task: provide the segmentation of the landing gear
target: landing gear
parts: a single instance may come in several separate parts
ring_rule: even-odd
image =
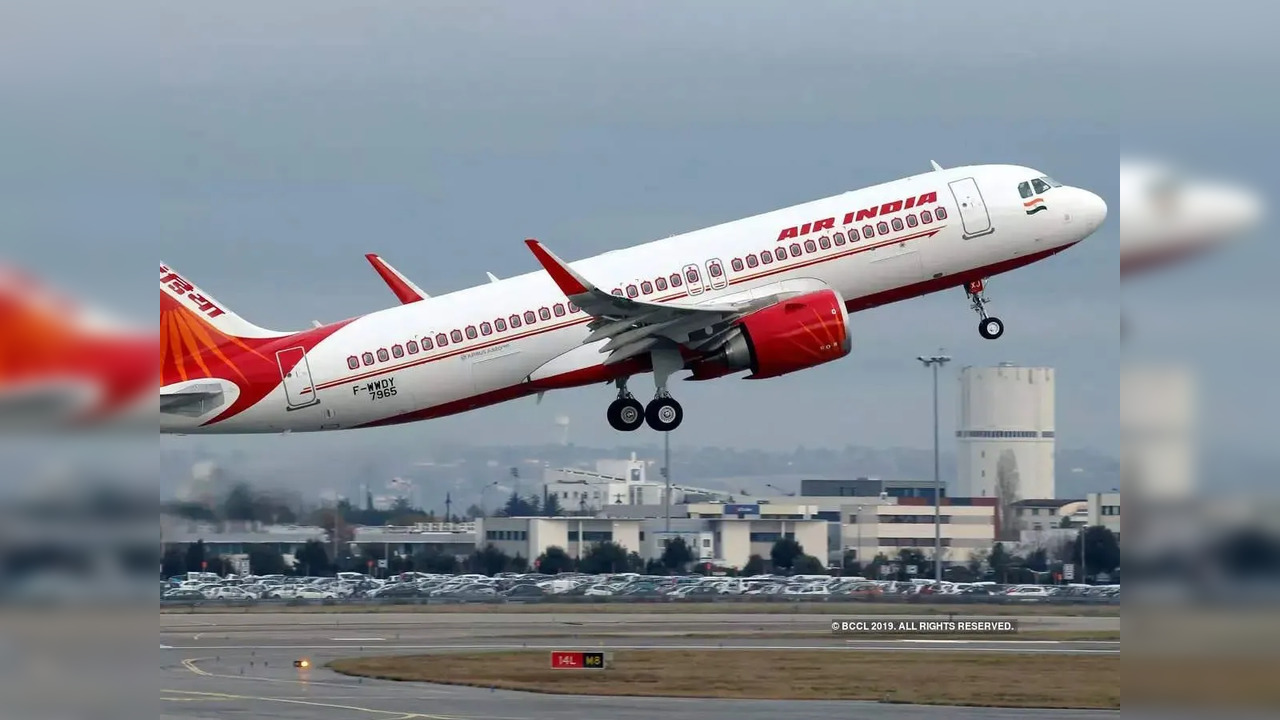
[[[683,360],[678,350],[665,350],[656,350],[651,353],[656,390],[655,397],[646,405],[642,405],[627,389],[627,378],[617,379],[618,397],[608,406],[607,417],[610,424],[615,430],[626,432],[634,431],[644,424],[658,432],[670,432],[682,424],[683,410],[680,404],[670,396],[666,388],[667,381],[673,373],[683,368]]]
[[[678,427],[682,421],[683,413],[681,405],[671,397],[655,397],[645,408],[645,420],[650,427],[656,431],[663,432],[668,432]]]
[[[625,378],[617,380],[618,392],[618,398],[609,405],[607,412],[607,418],[611,426],[616,430],[627,432],[636,430],[645,422],[646,414],[644,406],[627,391]]]
[[[971,301],[971,308],[980,315],[980,321],[978,327],[980,335],[986,339],[996,339],[1002,336],[1004,329],[1003,321],[993,316],[988,316],[984,306],[989,302],[984,293],[985,286],[983,280],[975,280],[969,282],[965,287],[966,293]]]

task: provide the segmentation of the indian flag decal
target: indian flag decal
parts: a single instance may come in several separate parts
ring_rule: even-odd
[[[1047,209],[1047,208],[1042,197],[1037,197],[1024,202],[1024,206],[1026,214],[1031,215]]]

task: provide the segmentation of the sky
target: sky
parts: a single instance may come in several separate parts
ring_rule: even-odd
[[[991,312],[1007,323],[1004,338],[983,341],[960,289],[854,315],[852,356],[800,374],[743,386],[737,378],[673,387],[687,414],[673,442],[784,449],[800,445],[928,446],[932,442],[930,378],[914,357],[943,348],[954,360],[942,379],[943,442],[954,428],[957,368],[1006,362],[1056,367],[1059,444],[1117,453],[1120,282],[1117,267],[1117,169],[1120,152],[1132,149],[1204,160],[1268,183],[1258,147],[1268,147],[1278,108],[1262,91],[1277,60],[1271,33],[1280,10],[1272,4],[1219,2],[1210,14],[1149,1],[1059,3],[639,2],[226,2],[198,6],[143,0],[125,8],[82,1],[27,4],[0,24],[0,137],[0,247],[6,256],[127,314],[152,316],[151,270],[161,258],[256,324],[289,330],[374,311],[396,302],[362,257],[376,251],[433,295],[537,268],[521,240],[536,236],[565,258],[575,259],[925,171],[930,164],[1022,163],[1102,195],[1113,211],[1092,238],[1053,259],[990,281]],[[1147,353],[1192,353],[1213,367],[1221,440],[1262,454],[1277,453],[1265,430],[1279,399],[1274,381],[1259,389],[1252,357],[1277,347],[1260,310],[1280,293],[1258,273],[1280,260],[1273,242],[1260,238],[1204,263],[1194,283],[1152,281],[1134,296],[1132,313],[1155,329]],[[357,453],[375,431],[379,446],[477,438],[535,443],[557,438],[556,416],[568,416],[573,440],[605,445],[617,438],[603,418],[612,391],[592,386],[422,424],[324,436],[217,438],[209,446],[273,455],[341,444]]]

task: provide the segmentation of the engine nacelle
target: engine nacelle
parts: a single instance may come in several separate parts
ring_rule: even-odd
[[[843,298],[833,290],[824,290],[792,297],[750,314],[739,321],[737,329],[716,354],[695,366],[693,379],[703,379],[748,369],[752,371],[747,379],[760,379],[776,377],[836,360],[850,354],[852,345]]]

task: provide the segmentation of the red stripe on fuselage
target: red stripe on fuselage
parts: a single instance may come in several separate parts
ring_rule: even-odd
[[[530,382],[498,389],[466,398],[356,426],[361,428],[394,425],[443,417],[535,394],[540,391],[599,384],[624,376],[650,371],[648,358],[633,362],[627,361],[611,366],[601,365],[566,373],[536,382]],[[845,301],[848,312],[856,312],[964,285],[973,280],[978,280],[1017,269],[1055,255],[1072,245],[1065,245],[1022,257],[1004,261],[975,269]],[[565,328],[579,323],[574,322],[560,326]]]

